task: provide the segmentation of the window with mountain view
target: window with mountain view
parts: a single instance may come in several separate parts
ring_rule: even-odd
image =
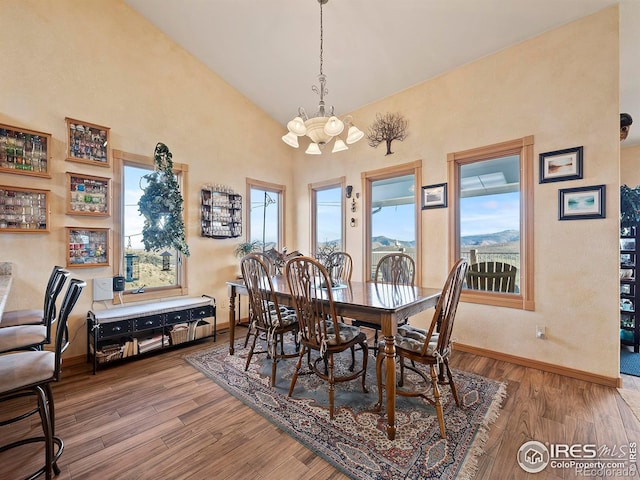
[[[334,180],[311,185],[312,223],[312,251],[314,255],[333,252],[344,250],[344,246],[343,189],[344,179],[340,180]]]
[[[452,250],[455,258],[466,258],[469,262],[469,272],[466,280],[463,300],[521,308],[532,308],[532,225],[530,197],[532,186],[532,137],[449,155],[455,198],[453,219],[456,236]]]
[[[416,179],[420,177],[421,163],[417,162],[413,164],[402,165],[392,169],[386,169],[376,172],[365,172],[365,178],[367,179],[366,188],[367,235],[368,239],[366,263],[366,279],[373,279],[377,262],[386,254],[399,251],[408,254],[416,261],[416,284],[420,281],[420,260],[418,256],[419,220],[416,195]]]

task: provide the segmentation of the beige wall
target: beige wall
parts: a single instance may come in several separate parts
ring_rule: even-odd
[[[330,170],[332,177],[346,174],[346,182],[361,191],[360,172],[422,159],[422,185],[447,182],[446,154],[531,135],[535,137],[534,199],[535,217],[535,312],[470,304],[460,305],[454,335],[460,343],[611,377],[617,377],[619,360],[618,311],[619,106],[618,9],[611,8],[460,68],[354,112],[354,122],[362,128],[373,123],[376,113],[399,112],[409,121],[409,136],[402,142],[393,142],[394,155],[385,156],[383,145],[374,151],[364,140],[352,146],[349,151],[312,158],[301,153],[295,167],[297,216],[303,219],[309,208],[306,185],[324,179]],[[422,211],[422,280],[424,286],[441,286],[448,270],[448,208]],[[558,188],[606,184],[607,219],[558,222]],[[584,145],[584,179],[559,183],[538,184],[538,153]],[[357,211],[358,227],[347,227],[347,249],[353,254],[362,250],[362,210]],[[306,221],[297,224],[298,249],[309,249],[309,227]],[[548,340],[535,339],[535,325],[546,325]],[[362,277],[362,264],[358,258],[357,277]]]
[[[620,171],[620,183],[633,187],[640,186],[640,145],[625,147],[624,142],[621,144],[620,161],[621,166]],[[631,128],[635,128],[633,124]]]
[[[66,162],[65,116],[111,127],[111,148],[151,156],[158,140],[172,150],[174,162],[189,164],[189,190],[184,193],[189,212],[186,220],[191,257],[189,264],[189,293],[195,295],[207,293],[218,299],[218,319],[225,324],[228,304],[224,280],[238,274],[237,261],[231,251],[241,239],[217,240],[199,237],[199,187],[205,183],[225,183],[244,196],[246,175],[286,186],[291,184],[291,151],[279,140],[283,128],[119,0],[81,1],[1,0],[0,5],[0,43],[4,52],[3,72],[0,76],[0,123],[51,133],[53,137],[52,180],[0,173],[0,184],[49,189],[51,193],[51,234],[0,234],[0,259],[14,262],[15,279],[6,309],[36,308],[42,304],[42,293],[52,266],[65,263],[65,226],[112,227],[112,219],[65,216],[65,171],[112,177],[112,170]],[[90,283],[75,309],[71,324],[72,333],[79,331],[67,355],[78,356],[86,352],[84,318],[91,307],[92,287]],[[112,268],[73,269],[72,275],[86,280],[113,275]]]
[[[361,192],[361,172],[422,159],[422,185],[447,181],[446,154],[534,134],[536,153],[583,145],[585,153],[584,180],[535,186],[535,312],[466,304],[460,306],[455,335],[461,343],[608,376],[618,376],[618,253],[619,119],[618,11],[616,7],[560,28],[353,112],[355,123],[365,130],[379,112],[401,112],[409,121],[409,138],[394,144],[395,155],[385,157],[382,147],[374,150],[363,140],[340,154],[311,157],[290,149],[279,140],[284,129],[118,0],[76,1],[1,0],[0,43],[3,47],[3,73],[0,77],[0,122],[52,133],[54,141],[51,181],[0,173],[0,184],[45,188],[52,190],[52,233],[33,235],[1,234],[2,259],[15,262],[16,279],[7,308],[37,307],[52,264],[65,262],[64,226],[111,226],[111,220],[75,218],[64,214],[64,173],[70,171],[106,176],[103,170],[65,162],[65,116],[111,127],[112,148],[150,156],[158,140],[170,146],[176,162],[189,164],[188,239],[192,254],[189,269],[190,294],[210,293],[217,297],[221,324],[227,315],[225,280],[238,271],[232,251],[237,242],[199,238],[198,188],[203,182],[224,183],[243,193],[245,176],[288,185],[287,246],[309,252],[308,184],[343,175]],[[422,211],[423,247],[422,277],[424,285],[441,285],[447,272],[447,225],[450,208]],[[607,184],[607,218],[603,220],[557,221],[557,188]],[[69,355],[84,354],[84,314],[91,306],[91,286],[77,307],[71,329],[79,332]],[[361,278],[362,214],[359,203],[356,228],[347,227],[346,249],[356,256],[356,277]],[[87,279],[112,275],[110,268],[74,270],[74,275]],[[548,340],[535,340],[536,324],[547,325]]]

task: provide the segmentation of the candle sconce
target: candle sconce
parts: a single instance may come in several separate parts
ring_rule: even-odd
[[[351,211],[355,213],[357,208],[356,199],[359,198],[359,193],[356,193],[355,196],[356,197],[352,199],[351,206]]]

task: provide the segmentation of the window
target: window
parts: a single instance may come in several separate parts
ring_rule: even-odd
[[[452,210],[450,214],[451,263],[462,257],[470,261],[470,270],[495,271],[486,282],[476,280],[477,276],[469,274],[461,299],[470,302],[533,310],[533,232],[532,228],[533,188],[533,136],[462,152],[453,153],[448,156],[449,167],[450,191]]]
[[[344,251],[344,187],[345,179],[344,178],[335,180],[309,185],[311,193],[312,225],[311,253],[315,253],[327,249],[334,251]]]
[[[143,192],[144,181],[142,177],[153,170],[153,158],[114,151],[114,175],[116,180],[114,184],[114,216],[114,260],[118,273],[125,277],[124,301],[133,301],[177,295],[187,294],[185,269],[186,259],[175,249],[146,252],[142,240],[142,228],[144,220],[138,209],[138,201]],[[174,164],[174,169],[183,192],[186,190],[186,165]],[[183,202],[185,219],[187,203]]]
[[[421,161],[412,163],[364,173],[365,184],[366,244],[365,279],[373,279],[375,268],[380,258],[388,253],[401,251],[411,256],[416,263],[416,284],[420,285],[421,275],[421,260],[418,254],[420,247],[421,218],[419,214],[420,208],[420,197]]]
[[[249,242],[257,241],[264,246],[264,252],[273,249],[280,251],[284,246],[284,237],[283,233],[284,221],[284,198],[285,186],[278,185],[251,179],[247,179],[247,192],[248,228],[247,237]]]

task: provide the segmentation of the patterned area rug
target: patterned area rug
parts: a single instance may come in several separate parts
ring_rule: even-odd
[[[394,441],[388,440],[384,429],[385,418],[373,409],[378,397],[375,376],[375,359],[369,355],[367,382],[369,393],[363,393],[359,380],[336,385],[334,421],[329,421],[328,402],[328,385],[314,375],[300,375],[291,399],[287,395],[296,359],[283,360],[278,365],[277,380],[275,389],[269,385],[270,364],[265,355],[254,355],[248,371],[244,371],[247,352],[241,341],[236,347],[234,356],[228,355],[228,344],[184,356],[187,361],[233,395],[349,476],[355,479],[377,480],[406,479],[454,479],[463,480],[473,478],[477,467],[477,457],[482,454],[489,425],[497,418],[506,390],[506,384],[462,371],[453,371],[462,407],[457,407],[447,385],[442,388],[447,438],[441,440],[435,408],[421,399],[398,397],[396,405],[397,434]],[[335,361],[337,369],[339,365],[346,369],[351,360],[349,356]],[[356,352],[356,362],[363,357],[360,352]],[[305,360],[301,371],[307,369]]]

